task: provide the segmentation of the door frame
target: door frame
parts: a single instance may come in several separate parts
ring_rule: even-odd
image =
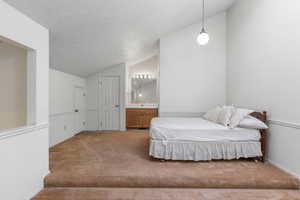
[[[121,131],[123,130],[122,123],[123,125],[122,121],[123,117],[121,116],[125,114],[125,105],[123,101],[122,94],[122,79],[120,75],[101,75],[100,73],[99,77],[98,90],[98,109],[99,107],[98,116],[98,128],[100,131],[103,130],[103,125],[102,127],[103,121],[102,123],[103,117],[103,105],[101,101],[102,98],[101,97],[103,92],[102,91],[102,87],[103,79],[106,77],[114,77],[119,79],[119,102],[120,106],[119,111],[119,131]]]

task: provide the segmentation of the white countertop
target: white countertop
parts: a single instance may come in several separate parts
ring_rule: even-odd
[[[155,108],[153,109],[158,108],[158,104],[130,104],[126,105],[126,108]]]

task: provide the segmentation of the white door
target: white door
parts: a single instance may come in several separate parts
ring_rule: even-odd
[[[75,121],[75,132],[78,133],[86,129],[85,127],[86,125],[85,116],[86,118],[86,110],[85,106],[86,100],[86,95],[83,88],[75,87],[74,103]]]
[[[99,123],[102,130],[120,130],[120,77],[111,76],[109,77],[103,77],[101,82],[100,89],[100,104],[102,109],[101,110],[101,116],[102,116]]]

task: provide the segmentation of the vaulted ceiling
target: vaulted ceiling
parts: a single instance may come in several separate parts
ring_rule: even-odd
[[[50,67],[66,72],[84,77],[98,71],[102,68],[121,63],[128,62],[132,62],[156,54],[158,50],[158,39],[167,34],[199,21],[201,17],[202,0],[200,0],[99,0],[4,0],[37,22],[50,29]],[[207,16],[212,16],[230,7],[235,0],[206,0]]]

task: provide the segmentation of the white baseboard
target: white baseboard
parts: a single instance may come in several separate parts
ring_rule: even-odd
[[[275,162],[273,162],[273,161],[268,159],[267,161],[271,164],[277,167],[290,174],[294,176],[300,180],[300,174],[295,174],[297,173],[293,172],[280,164],[279,164]]]

